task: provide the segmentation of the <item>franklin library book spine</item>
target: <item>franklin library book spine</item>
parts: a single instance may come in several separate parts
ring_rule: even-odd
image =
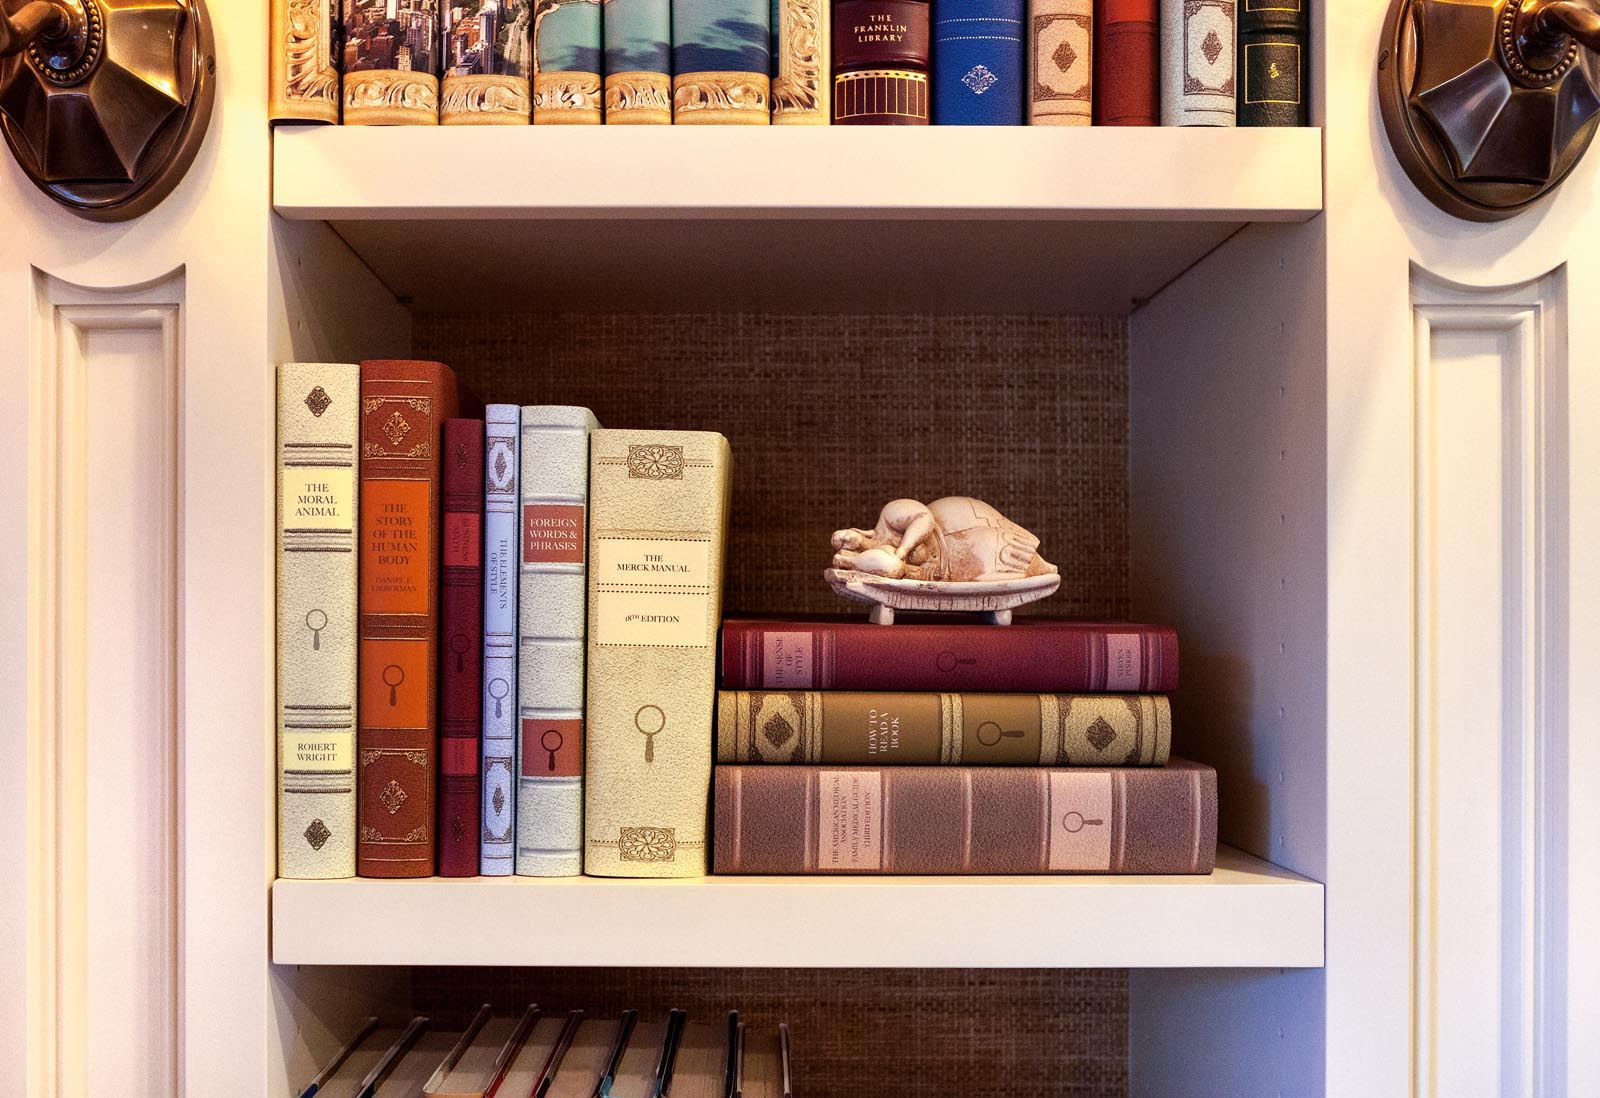
[[[671,0],[604,0],[605,124],[671,124],[672,118]]]
[[[602,73],[602,16],[600,0],[549,0],[536,6],[532,34],[534,61],[533,124],[599,124],[603,122]]]
[[[599,430],[591,445],[591,490],[587,786],[584,871],[594,876],[675,877],[703,875],[707,866],[706,808],[710,781],[717,629],[720,617],[731,463],[727,439],[709,432]]]
[[[772,125],[827,125],[829,121],[831,0],[775,0],[772,18],[771,69]]]
[[[480,855],[478,839],[481,821],[481,749],[483,617],[482,529],[484,500],[484,424],[481,419],[448,419],[443,427],[441,614],[442,650],[439,671],[440,768],[439,787],[439,874],[450,878],[478,874]]]
[[[1236,124],[1235,61],[1237,54],[1237,0],[1183,0],[1161,5],[1161,120],[1163,125],[1184,126],[1232,126]]]
[[[440,124],[448,125],[469,124],[524,125],[531,122],[532,30],[533,0],[500,0],[492,5],[448,5],[445,13],[449,22],[445,29],[443,76],[441,90]]]
[[[1178,640],[1173,629],[1147,625],[1020,619],[1005,627],[962,624],[897,624],[892,631],[860,620],[788,620],[731,619],[723,622],[722,686],[729,689],[941,691],[1045,693],[1111,692],[1168,693],[1178,688]]]
[[[356,827],[355,754],[357,649],[357,573],[356,554],[359,368],[353,364],[287,363],[278,369],[278,638],[277,669],[279,876],[289,878],[338,878],[355,876]]]
[[[520,547],[521,575],[519,595],[516,841],[516,874],[528,876],[568,876],[582,873],[583,782],[584,778],[585,603],[587,588],[587,517],[589,502],[589,439],[598,424],[588,408],[527,405],[521,409]]]
[[[343,122],[348,125],[434,125],[438,124],[441,31],[440,0],[407,0],[405,8],[397,13],[394,0],[343,0],[342,48],[343,54]]]
[[[837,0],[833,10],[833,123],[838,124],[927,125],[930,118],[929,62],[930,40],[930,12],[927,0]]]
[[[727,124],[768,125],[771,120],[770,81],[772,0],[674,0],[671,10],[674,120],[676,124]]]
[[[360,616],[358,768],[359,874],[371,877],[424,877],[434,874],[436,853],[437,664],[439,632],[440,454],[443,421],[457,415],[458,395],[454,373],[437,362],[374,360],[361,365]]]
[[[1240,0],[1238,124],[1242,126],[1305,126],[1309,124],[1306,72],[1309,21],[1308,0]]]
[[[340,0],[272,0],[269,117],[272,122],[285,121],[338,123],[340,115],[340,78],[336,48],[340,18]]]
[[[1158,0],[1094,0],[1094,124],[1120,126],[1156,126],[1160,121],[1158,79],[1160,46],[1158,23]]]
[[[932,32],[933,123],[943,125],[1021,125],[1025,122],[1024,103],[1028,69],[1024,46],[1026,7],[1024,0],[934,0]]]
[[[1028,106],[1028,122],[1033,125],[1087,126],[1091,124],[1094,93],[1094,40],[1092,0],[1033,0],[1029,33],[1032,78]]]
[[[1171,713],[1167,698],[1152,695],[724,691],[718,695],[717,756],[718,763],[808,763],[898,765],[1073,766],[1164,766],[1170,753]]]
[[[1210,767],[1174,758],[1166,768],[1078,768],[717,766],[714,797],[715,871],[719,874],[1155,874],[1204,874],[1213,871],[1216,851],[1217,774]]]
[[[514,871],[515,783],[513,779],[517,721],[518,501],[520,410],[517,405],[495,404],[485,408],[485,477],[482,744],[482,825],[479,873],[489,876],[508,875]]]

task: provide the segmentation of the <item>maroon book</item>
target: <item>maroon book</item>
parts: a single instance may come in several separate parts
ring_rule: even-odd
[[[443,876],[473,876],[479,873],[480,781],[482,616],[483,612],[482,523],[484,500],[484,424],[481,419],[447,419],[443,428],[441,575],[441,629],[439,685],[440,743],[439,816],[439,873]]]
[[[961,623],[874,625],[857,618],[729,619],[723,623],[721,684],[724,689],[1061,693],[1171,693],[1178,686],[1178,644],[1174,629],[1150,625],[1077,622],[1052,619],[1020,619],[1008,626]]]
[[[1154,126],[1159,124],[1158,68],[1159,48],[1157,0],[1094,0],[1094,24],[1093,121],[1095,125],[1132,126]]]
[[[1217,800],[1216,772],[1208,766],[1174,758],[1160,769],[935,767],[717,766],[714,770],[714,872],[720,874],[1206,874],[1215,867]]]

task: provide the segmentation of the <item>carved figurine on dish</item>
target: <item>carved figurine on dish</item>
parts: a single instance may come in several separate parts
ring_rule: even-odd
[[[947,497],[925,504],[913,499],[897,499],[883,506],[874,529],[849,528],[836,531],[831,540],[836,553],[824,576],[836,592],[849,599],[872,603],[871,621],[892,624],[895,609],[982,612],[997,624],[1009,624],[1012,608],[1050,595],[1060,584],[1058,569],[1038,555],[1039,539],[988,504],[970,497]]]

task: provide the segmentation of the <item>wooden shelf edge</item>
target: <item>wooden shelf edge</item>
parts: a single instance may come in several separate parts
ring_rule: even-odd
[[[280,964],[693,967],[1320,967],[1323,962],[1323,885],[1231,848],[1222,847],[1216,873],[1206,877],[713,877],[676,881],[502,878],[308,881],[278,880],[272,888],[272,962]]]
[[[290,219],[360,220],[723,219],[816,220],[917,220],[1304,221],[1323,208],[1321,129],[969,127],[664,128],[546,127],[533,132],[508,127],[342,127],[280,126],[274,141],[274,206]]]

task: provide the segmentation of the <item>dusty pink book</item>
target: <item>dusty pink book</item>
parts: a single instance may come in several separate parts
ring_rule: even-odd
[[[1209,766],[1175,758],[1163,768],[1080,768],[717,766],[714,775],[714,872],[720,874],[1206,874],[1216,864],[1217,774]]]

